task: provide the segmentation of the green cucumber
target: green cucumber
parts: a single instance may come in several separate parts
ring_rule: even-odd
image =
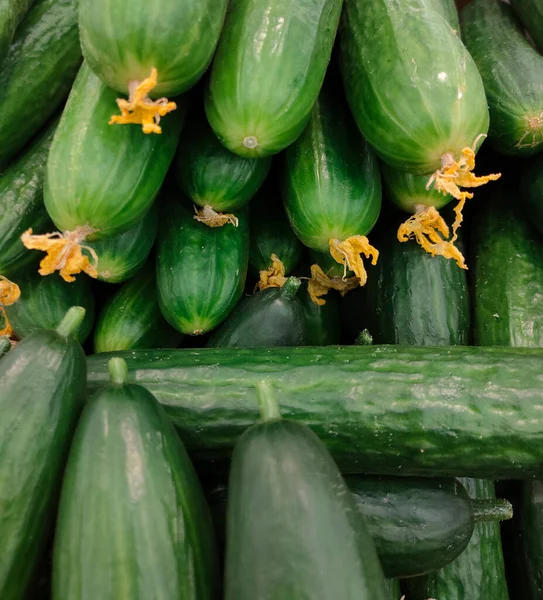
[[[86,225],[95,231],[88,239],[105,238],[127,231],[145,216],[159,191],[174,155],[183,121],[183,111],[179,110],[166,117],[168,124],[162,136],[146,135],[137,127],[113,127],[108,124],[108,118],[115,109],[115,92],[104,85],[84,63],[76,79],[53,140],[48,160],[44,193],[45,206],[56,227],[62,232],[76,230]]]
[[[165,407],[192,454],[201,459],[227,460],[237,438],[256,418],[254,384],[264,377],[269,378],[280,393],[284,413],[293,419],[309,424],[327,445],[344,472],[437,476],[465,476],[498,479],[543,476],[543,427],[541,421],[541,370],[543,350],[522,348],[378,346],[321,347],[233,349],[219,348],[137,351],[119,354],[126,359],[131,377],[149,389]],[[107,378],[106,356],[96,355],[88,359],[90,390],[102,386]]]
[[[34,0],[2,0],[0,3],[0,66],[1,66],[13,39],[13,36],[18,26],[25,15],[28,11]]]
[[[167,321],[182,334],[199,335],[209,332],[220,324],[236,306],[242,295],[247,271],[249,243],[248,214],[243,210],[238,213],[239,222],[238,227],[231,226],[212,228],[195,220],[193,212],[178,193],[173,193],[162,213],[157,250],[157,287],[160,308]]]
[[[543,5],[540,0],[509,0],[512,7],[530,36],[534,41],[539,50],[543,49]]]
[[[33,253],[26,250],[21,241],[21,236],[29,227],[37,234],[45,233],[50,228],[51,224],[43,203],[43,183],[47,158],[50,146],[57,123],[55,120],[29,147],[27,151],[11,164],[2,174],[0,178],[0,274],[8,277],[25,267],[36,258]]]
[[[238,0],[231,4],[211,71],[205,104],[208,120],[222,143],[232,152],[250,158],[268,156],[279,152],[291,144],[302,132],[321,88],[332,51],[343,0]]]
[[[424,175],[436,172],[451,153],[457,161],[464,147],[471,147],[479,136],[488,132],[489,117],[483,84],[475,63],[459,38],[445,19],[443,10],[435,10],[434,2],[427,0],[348,0],[343,11],[340,37],[342,74],[348,102],[360,130],[382,160],[394,168]]]
[[[150,393],[140,386],[127,384],[125,363],[119,358],[110,361],[111,384],[96,394],[86,406],[80,419],[70,453],[63,484],[54,546],[52,600],[98,598],[102,600],[168,598],[212,600],[217,580],[217,565],[210,512],[189,457],[163,410]]]
[[[18,301],[9,306],[5,307],[6,314],[15,334],[19,339],[23,339],[37,331],[55,329],[71,306],[82,306],[85,310],[85,316],[78,330],[74,335],[79,342],[83,344],[93,328],[95,316],[95,304],[91,289],[90,283],[87,278],[79,278],[71,283],[66,282],[59,276],[44,277],[35,272],[31,272],[22,277],[15,280],[21,291],[21,295]]]
[[[306,341],[306,325],[302,306],[298,293],[301,283],[299,279],[290,276],[281,288],[271,287],[258,292],[244,299],[229,316],[223,324],[211,337],[206,346],[211,347],[234,347],[245,348],[261,346],[267,347],[278,346],[293,346],[304,345]]]
[[[11,47],[0,68],[0,170],[17,154],[57,111],[67,97],[81,62],[81,54],[77,23],[77,10],[73,0],[37,0],[18,29]]]
[[[543,151],[543,58],[525,38],[523,28],[510,7],[500,0],[474,0],[461,12],[462,37],[476,64],[483,79],[490,112],[490,123],[489,140],[495,149],[506,155],[528,156]]]
[[[459,16],[455,0],[436,0],[434,5],[434,9],[438,11],[446,20],[452,29],[459,35],[460,29]]]
[[[20,600],[24,598],[46,551],[49,531],[55,519],[57,506],[57,491],[62,479],[65,461],[77,420],[85,399],[86,375],[85,355],[73,336],[84,316],[84,309],[75,307],[70,309],[56,331],[40,331],[23,340],[0,361],[0,468],[0,538],[3,542],[0,557],[0,597],[4,600]]]
[[[401,594],[400,581],[393,579],[385,579],[385,583],[387,590],[387,595],[386,597],[390,600],[401,600]]]
[[[8,336],[1,336],[0,339],[0,359],[4,357],[8,352],[11,348],[11,344],[10,340]],[[2,326],[4,325],[0,324],[0,328],[4,327]],[[0,316],[0,321],[2,318],[2,316]]]
[[[182,336],[167,323],[159,309],[155,278],[155,271],[153,266],[147,266],[136,277],[122,285],[108,301],[102,310],[98,319],[94,333],[94,352],[106,352],[120,350],[129,350],[139,348],[173,348],[178,346]]]
[[[109,86],[118,92],[127,94],[130,82],[143,80],[149,76],[154,67],[158,72],[158,84],[153,91],[153,97],[177,96],[196,83],[210,64],[223,24],[228,0],[184,0],[181,4],[176,0],[156,0],[152,4],[120,3],[107,0],[79,0],[79,24],[83,54],[93,72]],[[171,120],[164,130],[172,126]]]
[[[520,178],[521,199],[525,212],[541,235],[543,234],[543,155],[534,157],[527,161],[523,162]]]
[[[316,600],[339,598],[343,600],[386,600],[386,588],[376,550],[365,522],[357,513],[355,503],[327,449],[313,432],[303,424],[281,418],[270,382],[257,383],[263,421],[252,426],[236,442],[229,477],[225,582],[225,600],[253,600],[257,598],[310,598]]]
[[[325,305],[319,305],[313,302],[307,290],[307,286],[304,285],[300,297],[302,302],[305,320],[306,332],[306,344],[312,346],[320,346],[335,345],[339,344],[341,336],[341,325],[339,315],[339,305],[336,297],[332,295],[327,295]]]

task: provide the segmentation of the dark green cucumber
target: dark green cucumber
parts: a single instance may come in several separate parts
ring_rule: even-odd
[[[158,84],[152,92],[153,97],[177,96],[193,85],[201,77],[211,61],[223,24],[228,0],[184,0],[181,4],[175,0],[156,0],[151,4],[139,6],[133,2],[126,4],[104,0],[79,0],[79,21],[82,49],[86,60],[91,68],[107,85],[121,93],[128,93],[130,82],[139,81],[149,77],[153,68],[158,70]],[[168,121],[163,130],[172,127],[172,122]]]
[[[543,233],[543,156],[537,156],[523,163],[520,178],[521,199],[525,212],[542,236]]]
[[[256,420],[254,383],[265,377],[272,381],[280,394],[284,414],[311,426],[326,444],[344,472],[438,476],[468,476],[498,479],[543,476],[543,440],[541,376],[543,350],[520,348],[378,346],[279,348],[171,350],[134,351],[120,354],[127,360],[130,377],[149,389],[164,406],[194,456],[204,459],[226,460],[238,436]],[[102,386],[107,378],[106,355],[89,357],[89,385],[91,389]]]
[[[217,212],[228,212],[238,210],[247,204],[256,193],[268,175],[271,164],[271,158],[259,159],[253,158],[249,159],[241,157],[227,150],[219,141],[206,121],[205,115],[193,114],[193,121],[188,125],[177,153],[174,166],[177,182],[184,193],[196,204],[201,207],[208,206]]]
[[[506,155],[528,156],[540,152],[543,148],[543,58],[525,38],[523,28],[510,7],[500,0],[474,0],[461,12],[462,37],[476,64],[483,79],[490,112],[490,123],[489,140],[495,149]]]
[[[192,335],[198,335],[209,332],[221,323],[233,309],[241,297],[247,273],[249,242],[248,215],[244,210],[238,212],[239,226],[212,228],[195,220],[193,211],[179,193],[173,194],[162,212],[157,251],[157,283],[159,303],[166,320],[180,332]]]
[[[543,5],[540,0],[510,0],[510,3],[523,25],[528,32],[530,36],[534,41],[539,50],[543,49]]]
[[[379,169],[375,155],[360,135],[331,80],[327,80],[311,114],[309,124],[297,141],[286,150],[282,181],[282,191],[285,208],[294,231],[304,245],[321,252],[328,252],[331,240],[343,241],[354,235],[366,236],[376,223],[381,207],[381,185]]]
[[[94,333],[94,352],[104,352],[142,348],[177,348],[182,336],[167,323],[159,309],[156,287],[154,266],[149,265],[131,280],[125,283],[109,300],[102,310],[98,319]]]
[[[301,302],[297,294],[301,284],[299,279],[290,276],[281,288],[271,287],[258,292],[244,299],[229,316],[223,324],[211,337],[207,345],[209,347],[234,347],[245,348],[261,346],[267,347],[278,346],[297,346],[306,344],[306,324]]]
[[[43,183],[47,158],[50,146],[57,123],[56,120],[37,138],[24,154],[10,165],[0,176],[0,274],[8,277],[20,270],[36,259],[35,254],[26,250],[21,241],[20,237],[29,227],[37,234],[46,233],[51,226],[51,222],[48,216],[43,203]]]
[[[0,358],[3,358],[8,352],[11,348],[11,343],[9,337],[5,336],[1,336],[0,339]],[[0,323],[0,328],[4,327]],[[1,315],[0,319],[2,319]]]
[[[339,598],[346,600],[386,600],[386,591],[384,579],[375,548],[366,524],[357,513],[355,504],[337,467],[326,448],[315,434],[303,424],[280,418],[279,410],[269,382],[259,382],[258,390],[263,422],[253,425],[238,440],[235,447],[229,477],[225,582],[225,600],[253,600],[257,598],[310,598],[316,600]]]
[[[400,583],[398,580],[390,579],[386,579],[385,584],[387,589],[387,593],[386,597],[390,600],[397,600],[401,599],[401,592]]]
[[[231,4],[211,72],[205,104],[207,116],[212,127],[223,144],[231,151],[246,157],[263,157],[278,153],[292,143],[302,132],[319,93],[331,55],[343,0],[239,0]]]
[[[125,232],[93,242],[85,242],[94,249],[99,258],[98,265],[98,280],[110,283],[121,283],[130,279],[138,273],[148,258],[156,239],[158,229],[159,215],[158,202],[155,202],[144,217],[135,225]]]
[[[217,581],[217,564],[210,512],[189,457],[163,410],[150,393],[140,386],[127,384],[125,363],[120,359],[111,359],[111,384],[96,394],[85,407],[71,448],[63,484],[54,546],[52,600],[98,598],[102,600],[168,598],[212,600]]]
[[[444,10],[436,10],[434,3],[427,0],[348,0],[342,16],[341,37],[341,65],[347,98],[358,127],[383,161],[396,168],[423,175],[432,173],[441,168],[444,156],[450,153],[458,159],[463,148],[472,146],[479,135],[487,133],[489,119],[483,84],[475,63],[458,37],[444,17]]]
[[[72,336],[83,318],[85,309],[74,307],[68,313],[56,331],[40,331],[23,340],[0,361],[0,480],[0,538],[3,542],[0,557],[0,597],[4,600],[23,600],[46,551],[49,532],[56,516],[58,488],[62,479],[65,461],[79,414],[85,400],[86,372],[85,357],[82,349]]]
[[[16,155],[56,112],[67,96],[81,62],[81,54],[77,23],[77,10],[73,0],[37,0],[18,29],[11,47],[0,68],[0,170]]]
[[[0,3],[0,67],[6,55],[13,38],[13,36],[18,26],[30,7],[34,0],[2,0]]]
[[[23,339],[35,332],[42,330],[56,329],[71,306],[82,306],[85,310],[85,316],[78,330],[74,335],[80,343],[84,343],[93,328],[95,317],[95,305],[89,280],[82,277],[71,283],[65,282],[58,274],[48,277],[44,277],[35,272],[31,272],[22,277],[15,280],[21,291],[21,296],[17,302],[4,308],[10,323],[17,337]]]
[[[341,336],[341,325],[339,315],[339,306],[337,297],[329,293],[326,297],[326,303],[323,305],[318,305],[312,301],[307,288],[307,284],[303,283],[299,296],[303,307],[306,329],[306,344],[312,346],[323,346],[339,344]]]
[[[48,161],[44,194],[45,206],[56,227],[62,232],[75,230],[83,226],[90,226],[95,232],[89,239],[105,238],[127,231],[145,216],[159,191],[175,152],[183,122],[183,104],[175,112],[165,117],[167,124],[162,135],[146,135],[137,127],[112,127],[107,120],[116,109],[115,92],[103,84],[84,62],[74,84],[53,140]]]

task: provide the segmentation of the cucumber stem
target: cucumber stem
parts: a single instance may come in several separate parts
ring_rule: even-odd
[[[1,337],[0,338],[0,358],[2,358],[9,351],[11,347],[11,343],[8,336],[3,336]]]
[[[58,334],[65,337],[71,336],[75,336],[79,330],[86,313],[86,311],[83,307],[75,306],[69,309],[56,329]]]
[[[127,365],[125,360],[119,357],[115,357],[110,359],[108,363],[108,367],[110,378],[110,382],[115,385],[126,385],[128,382],[128,370]]]
[[[473,509],[475,522],[489,522],[510,520],[513,516],[513,509],[511,503],[504,499],[472,499],[471,501]]]
[[[279,406],[272,386],[270,382],[264,380],[256,383],[257,397],[260,409],[260,413],[262,421],[269,421],[279,419],[281,418]]]
[[[281,294],[287,297],[287,298],[291,298],[295,296],[300,288],[301,282],[298,278],[294,277],[289,277],[281,289]]]

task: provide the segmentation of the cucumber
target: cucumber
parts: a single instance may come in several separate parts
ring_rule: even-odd
[[[542,349],[521,348],[374,346],[353,347],[218,349],[133,351],[119,354],[127,360],[130,377],[149,389],[164,406],[194,457],[226,461],[237,437],[256,420],[254,384],[265,376],[280,392],[284,415],[310,425],[327,445],[344,472],[437,476],[465,476],[498,479],[543,476],[543,428],[540,421]],[[107,354],[88,358],[90,390],[101,386],[105,383]]]
[[[241,297],[247,273],[249,241],[248,216],[244,210],[238,212],[239,227],[211,228],[195,220],[194,214],[178,193],[170,193],[169,202],[163,210],[157,248],[157,288],[160,308],[167,321],[182,334],[199,335],[209,332],[220,324],[234,308]]]
[[[497,151],[507,155],[530,156],[543,150],[543,58],[532,46],[524,35],[523,28],[510,7],[500,0],[474,0],[461,13],[462,38],[476,63],[483,80],[490,112],[490,124],[489,140]]]
[[[289,598],[382,600],[386,598],[385,582],[374,545],[365,522],[357,513],[355,503],[327,449],[313,432],[302,424],[282,419],[269,382],[260,382],[257,386],[263,422],[253,425],[237,441],[232,460],[229,478],[225,580],[225,600],[253,600],[257,598]]]
[[[8,352],[11,348],[11,343],[9,337],[4,335],[0,337],[0,359],[4,357]],[[0,319],[2,318],[0,315]],[[2,327],[1,323],[0,327]]]
[[[390,579],[385,579],[385,583],[387,590],[387,597],[391,600],[401,600],[401,591],[400,584],[398,580]]]
[[[73,336],[84,315],[84,309],[75,307],[70,309],[56,331],[41,331],[33,334],[21,342],[0,361],[0,470],[0,538],[3,542],[0,557],[0,597],[4,600],[23,600],[46,550],[49,530],[56,516],[57,487],[61,484],[65,460],[80,411],[85,400],[86,372],[85,355]]]
[[[339,315],[339,305],[336,297],[331,295],[327,295],[326,304],[320,305],[314,303],[309,294],[306,284],[302,284],[302,291],[298,294],[302,304],[304,315],[306,334],[306,344],[312,346],[320,346],[335,345],[339,344],[341,336],[341,325]]]
[[[526,30],[534,41],[539,50],[543,49],[543,4],[538,0],[508,0]]]
[[[30,264],[35,258],[34,254],[27,251],[21,241],[21,235],[30,227],[36,234],[44,233],[50,228],[51,224],[43,203],[43,183],[47,158],[50,146],[57,123],[54,120],[17,160],[13,161],[0,177],[0,274],[9,277]]]
[[[348,102],[359,129],[383,161],[395,168],[423,175],[434,173],[440,169],[451,155],[458,160],[464,148],[472,146],[480,135],[487,133],[489,118],[483,83],[474,61],[445,18],[443,9],[436,10],[435,3],[427,0],[348,0],[343,11],[340,40],[342,74]]]
[[[11,43],[15,32],[22,19],[28,11],[34,0],[3,0],[0,3],[0,66],[1,66]]]
[[[95,316],[95,304],[89,281],[84,278],[68,284],[57,275],[50,277],[43,277],[34,271],[15,280],[21,291],[21,295],[18,301],[11,305],[4,308],[15,335],[21,340],[38,331],[56,329],[71,306],[79,306],[85,308],[85,316],[74,337],[83,345],[93,328]]]
[[[452,29],[459,35],[460,29],[459,16],[457,6],[455,0],[436,0],[434,7],[446,20]]]
[[[111,384],[100,392],[86,405],[77,429],[70,453],[63,484],[54,547],[52,590],[52,600],[98,598],[102,600],[166,598],[200,599],[207,600],[213,598],[218,574],[211,517],[196,474],[184,448],[163,410],[150,393],[140,386],[126,384],[126,367],[120,358],[110,361]]]
[[[73,0],[36,0],[35,4],[27,14],[17,32],[7,55],[0,65],[0,171],[17,154],[57,111],[67,97],[81,62],[81,54],[77,23],[77,10]]]
[[[321,88],[332,51],[342,6],[342,0],[306,0],[295,2],[288,0],[238,0],[231,4],[211,71],[205,102],[205,109],[209,122],[222,143],[232,152],[248,158],[263,157],[278,153],[292,143],[302,133]]]
[[[211,337],[206,346],[211,347],[232,347],[245,348],[261,346],[267,347],[278,346],[297,346],[306,344],[306,325],[302,305],[297,294],[301,284],[300,280],[294,277],[289,277],[282,287],[270,287],[254,294],[244,299],[229,316],[224,323]]]
[[[94,333],[94,352],[106,352],[118,350],[129,350],[139,348],[175,348],[181,340],[181,335],[168,324],[162,315],[159,308],[156,287],[154,266],[148,265],[135,277],[121,286],[109,300],[102,310],[98,319]]]
[[[543,195],[542,191],[543,179],[543,156],[537,156],[522,163],[520,178],[520,187],[522,204],[527,215],[540,234],[543,235]]]

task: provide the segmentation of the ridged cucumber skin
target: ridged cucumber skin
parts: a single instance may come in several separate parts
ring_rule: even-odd
[[[102,600],[168,598],[208,600],[212,598],[218,575],[211,519],[197,476],[182,444],[162,409],[147,390],[135,385],[111,385],[100,392],[87,403],[77,428],[64,477],[54,546],[52,600],[98,598]]]
[[[32,228],[34,233],[38,234],[47,232],[52,225],[43,203],[43,183],[46,163],[49,150],[57,122],[55,121],[35,140],[25,153],[15,160],[9,166],[0,176],[0,274],[9,277],[37,259],[36,253],[28,251],[23,245],[20,238],[27,229]]]
[[[226,460],[238,436],[257,419],[255,383],[264,377],[270,380],[280,394],[283,415],[310,425],[326,444],[344,472],[435,476],[465,476],[498,479],[543,476],[543,437],[539,414],[543,405],[540,380],[543,350],[522,348],[375,346],[229,349],[219,348],[137,351],[118,354],[127,360],[130,378],[147,387],[165,407],[193,456],[204,459]],[[96,355],[88,359],[90,390],[105,385],[108,355]]]
[[[422,175],[430,174],[441,168],[443,154],[450,153],[459,158],[462,149],[473,145],[478,136],[488,132],[489,118],[483,84],[475,63],[459,38],[430,0],[347,0],[340,28],[341,65],[345,90],[350,107],[359,128],[381,159],[392,167]]]
[[[332,80],[327,80],[313,109],[310,120],[302,135],[286,150],[282,178],[282,194],[285,208],[293,230],[304,245],[321,252],[329,252],[329,239],[345,240],[352,235],[367,235],[375,224],[380,213],[382,192],[378,162],[372,150],[359,133],[350,117],[348,109],[332,86]]]
[[[53,331],[40,331],[23,340],[0,361],[0,473],[2,484],[0,492],[0,536],[2,540],[2,551],[0,557],[0,597],[4,600],[23,600],[46,551],[49,532],[56,515],[58,489],[61,483],[66,456],[86,392],[86,369],[84,352],[74,338],[64,337]]]
[[[245,348],[261,346],[265,347],[280,346],[297,346],[306,344],[306,324],[302,305],[298,295],[300,281],[294,278],[289,278],[282,288],[268,288],[243,299],[217,331],[213,333],[207,345],[209,347],[230,347]]]
[[[1,66],[13,39],[13,36],[18,26],[28,11],[34,0],[2,0],[0,3],[0,66]]]
[[[77,23],[77,10],[73,0],[37,0],[19,27],[8,53],[0,67],[0,170],[28,144],[29,140],[38,132],[57,111],[67,97],[81,62],[81,54]]]
[[[317,600],[340,598],[347,600],[383,600],[387,597],[384,579],[375,548],[364,520],[358,515],[354,502],[336,465],[324,445],[310,429],[298,423],[279,419],[254,425],[239,438],[234,451],[229,478],[225,580],[225,600],[253,600],[257,598],[311,598]]]
[[[249,216],[245,210],[238,211],[239,227],[231,225],[216,228],[212,228],[195,220],[193,211],[183,198],[173,194],[162,213],[157,246],[157,285],[159,304],[164,317],[174,328],[184,334],[199,335],[209,332],[220,324],[236,306],[242,295],[247,273],[249,245]]]
[[[160,311],[157,295],[154,265],[149,265],[131,280],[123,284],[110,299],[102,310],[96,324],[93,340],[95,352],[107,352],[121,350],[160,348],[174,348],[178,346],[181,340],[182,336],[167,323]]]
[[[44,193],[45,207],[59,231],[72,231],[86,224],[98,231],[90,239],[106,238],[127,231],[145,216],[161,187],[175,152],[183,123],[184,113],[183,104],[175,111],[164,118],[164,132],[160,135],[145,135],[139,126],[113,126],[108,124],[109,119],[117,110],[114,91],[104,85],[84,62],[73,86],[52,143],[47,166]]]
[[[525,213],[542,236],[543,234],[543,156],[537,156],[523,163],[520,181],[521,199]]]
[[[177,96],[195,84],[205,72],[211,61],[223,26],[228,0],[186,0],[182,3],[172,0],[156,0],[150,4],[137,7],[135,2],[123,3],[107,0],[79,0],[79,24],[83,54],[93,72],[109,86],[118,92],[127,94],[129,81],[141,81],[150,75],[152,68],[156,68],[158,73],[158,84],[151,93],[152,97]],[[168,121],[163,128],[164,132],[172,123]]]
[[[543,148],[543,58],[525,38],[523,28],[510,7],[500,0],[473,0],[461,13],[462,37],[478,68],[484,83],[490,114],[489,141],[497,151],[506,155],[527,156],[540,152]]]
[[[314,303],[311,299],[306,286],[303,282],[299,297],[303,307],[306,329],[306,345],[315,346],[319,346],[336,345],[340,343],[341,335],[341,325],[339,315],[339,304],[336,296],[332,294],[326,295],[326,304],[321,306]]]
[[[180,188],[195,204],[202,207],[208,205],[218,212],[234,211],[244,207],[258,191],[268,174],[271,166],[271,157],[262,159],[241,157],[227,150],[219,141],[205,119],[205,115],[194,115],[194,121],[187,126],[177,152],[173,169]]]
[[[538,49],[543,49],[543,6],[539,0],[509,0],[510,4],[530,36],[534,41]]]
[[[505,576],[504,563],[500,535],[500,525],[496,522],[477,522],[469,543],[458,558],[440,570],[420,578],[406,580],[406,597],[412,600],[427,600],[427,598],[441,598],[449,600],[480,600],[484,599],[509,600]],[[494,485],[490,480],[460,478],[460,481],[472,498],[481,499],[495,498]]]
[[[95,319],[95,304],[90,284],[88,278],[80,277],[71,283],[66,282],[57,274],[45,277],[40,275],[36,272],[32,272],[14,280],[21,289],[21,296],[17,302],[5,308],[9,321],[17,337],[22,340],[37,331],[54,329],[58,326],[69,309],[73,306],[82,306],[86,312],[82,323],[74,337],[81,343],[85,342],[93,327]]]
[[[142,268],[149,256],[155,242],[158,230],[159,214],[158,202],[154,202],[145,216],[130,229],[122,233],[86,244],[94,249],[99,258],[98,265],[98,279],[108,283],[122,283],[136,275]]]
[[[231,151],[246,157],[262,157],[276,154],[291,144],[303,131],[320,90],[331,55],[343,0],[238,0],[231,4],[211,71],[205,102],[207,117],[218,138]]]

